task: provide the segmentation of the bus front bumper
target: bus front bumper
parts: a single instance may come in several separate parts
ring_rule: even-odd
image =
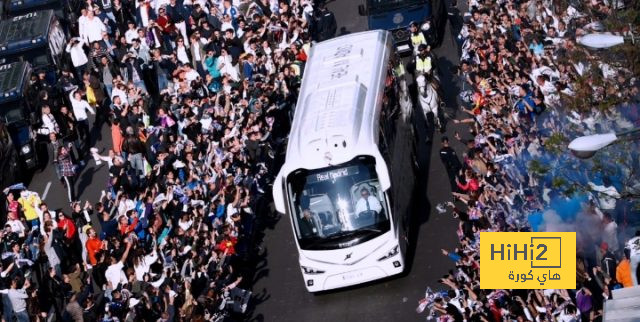
[[[405,264],[403,256],[398,254],[392,257],[369,265],[362,268],[355,269],[351,266],[334,265],[330,268],[326,266],[324,273],[314,272],[310,274],[303,271],[303,277],[306,287],[309,292],[317,292],[324,291],[346,287],[381,279],[400,274],[405,270]]]

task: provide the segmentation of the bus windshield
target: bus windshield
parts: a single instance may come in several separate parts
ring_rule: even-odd
[[[22,108],[18,101],[13,102],[0,105],[0,111],[1,121],[7,124],[10,124],[21,121],[24,119]]]
[[[22,61],[26,61],[30,63],[32,67],[37,68],[41,68],[50,66],[53,62],[50,55],[50,50],[46,47],[42,47],[37,49],[33,49],[26,52],[1,57],[4,58],[6,63],[13,62]]]
[[[427,2],[427,0],[367,0],[368,7],[371,14],[384,13],[382,12],[392,11],[396,9],[410,6],[419,5],[423,4]]]
[[[43,67],[47,66],[52,63],[50,59],[49,52],[44,46],[43,48],[36,50],[30,51],[23,54],[26,60],[30,62],[32,66],[37,67]]]
[[[375,158],[368,156],[359,156],[351,161],[335,166],[313,170],[302,169],[294,172],[287,177],[287,191],[293,207],[292,215],[297,237],[301,248],[307,250],[326,250],[350,247],[374,238],[390,230],[390,222],[386,201],[375,170]]]

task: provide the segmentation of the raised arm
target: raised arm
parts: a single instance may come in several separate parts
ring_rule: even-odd
[[[120,260],[120,262],[124,264],[129,253],[131,246],[132,242],[126,239],[125,238],[126,247],[125,251],[122,256]]]

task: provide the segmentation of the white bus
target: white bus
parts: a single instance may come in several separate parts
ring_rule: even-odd
[[[399,77],[395,76],[396,64],[401,63],[394,52],[391,33],[385,31],[367,31],[343,36],[313,45],[305,70],[288,143],[285,162],[274,182],[273,194],[276,210],[289,216],[299,252],[299,260],[305,285],[310,293],[354,285],[402,273],[405,268],[405,255],[407,246],[411,197],[415,180],[414,151],[415,143],[411,118],[399,117]]]

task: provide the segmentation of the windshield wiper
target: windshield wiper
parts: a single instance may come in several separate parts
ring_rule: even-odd
[[[380,233],[384,232],[382,230],[374,227],[369,226],[371,227],[364,227],[359,229],[353,232],[367,232]]]
[[[355,232],[353,231],[341,231],[330,235],[323,239],[326,240],[333,240],[347,236],[351,235]]]

